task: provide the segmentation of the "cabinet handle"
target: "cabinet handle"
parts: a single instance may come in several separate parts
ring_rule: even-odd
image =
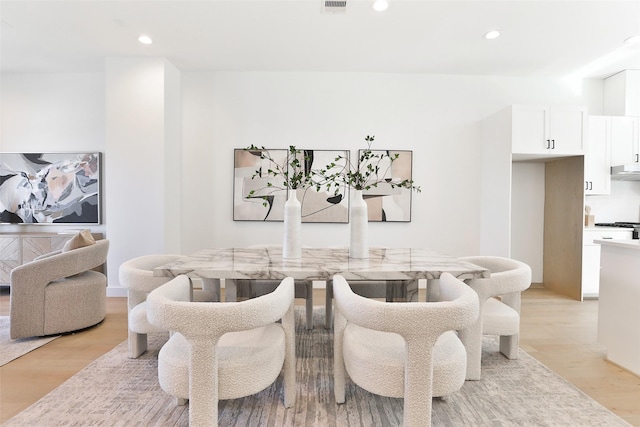
[[[639,154],[635,154],[635,162],[638,163],[639,161],[640,154],[639,156]]]
[[[589,186],[588,181],[585,181],[585,190],[589,190]]]
[[[555,149],[555,141],[553,138],[551,141],[552,144],[551,149]]]
[[[550,144],[551,144],[549,139],[547,139],[546,142],[547,142],[546,149],[550,149]]]

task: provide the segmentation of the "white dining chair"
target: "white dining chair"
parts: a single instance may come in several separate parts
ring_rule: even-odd
[[[280,280],[254,279],[237,279],[235,281],[237,288],[237,299],[240,300],[244,298],[254,298],[272,292],[279,284]],[[313,281],[309,280],[295,280],[295,298],[301,299],[305,299],[305,317],[307,329],[313,329]],[[268,245],[253,245],[249,248],[264,248],[266,249],[276,247]]]
[[[401,280],[350,280],[349,284],[352,290],[358,295],[369,298],[373,298],[384,299],[389,302],[396,301],[406,301],[407,297],[406,289],[406,284]],[[330,330],[333,320],[332,308],[333,302],[332,280],[327,280],[325,287],[325,328]]]
[[[335,306],[334,335],[334,392],[337,403],[344,403],[346,399],[346,374],[357,385],[372,393],[395,398],[404,398],[403,426],[431,426],[432,397],[446,396],[460,389],[464,385],[466,370],[466,350],[454,331],[466,327],[478,318],[478,295],[464,283],[447,273],[443,273],[440,279],[440,295],[442,302],[420,302],[388,303],[363,297],[354,293],[345,279],[339,275],[334,276],[333,285]]]
[[[119,269],[119,281],[121,286],[127,290],[128,312],[128,345],[130,358],[137,358],[147,350],[147,334],[157,332],[164,332],[165,330],[150,323],[148,319],[146,298],[150,292],[169,281],[170,277],[154,276],[153,268],[184,258],[184,256],[172,254],[156,254],[152,255],[146,255],[131,259],[122,263]],[[220,296],[203,290],[194,292],[193,296],[196,300],[209,301],[218,300]]]
[[[285,278],[274,291],[259,297],[239,302],[211,303],[189,301],[190,284],[187,276],[178,276],[150,293],[147,299],[149,320],[154,325],[174,332],[160,351],[158,357],[158,377],[161,388],[167,393],[178,398],[178,403],[189,402],[189,422],[190,426],[217,425],[219,400],[234,399],[258,393],[272,384],[284,369],[284,407],[289,408],[295,404],[296,395],[295,366],[294,284],[292,278]]]
[[[519,342],[521,292],[529,288],[531,281],[531,270],[528,265],[518,260],[494,256],[469,256],[460,259],[488,269],[491,277],[469,280],[468,285],[477,292],[480,304],[480,314],[476,322],[458,333],[466,347],[468,357],[467,380],[481,380],[482,335],[494,335],[500,337],[500,352],[510,359],[518,359]]]

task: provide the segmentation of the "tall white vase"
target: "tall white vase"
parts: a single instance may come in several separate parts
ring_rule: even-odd
[[[368,230],[368,212],[367,205],[362,196],[362,190],[355,190],[351,203],[350,210],[350,241],[349,256],[352,258],[358,258],[363,259],[369,257]]]
[[[284,229],[283,252],[283,258],[292,259],[301,258],[301,205],[297,198],[296,190],[292,189],[289,192],[289,197],[285,203],[284,216]]]

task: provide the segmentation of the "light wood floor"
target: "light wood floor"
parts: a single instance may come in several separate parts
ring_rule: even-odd
[[[597,317],[597,300],[577,301],[558,295],[541,287],[532,287],[523,294],[521,334],[521,347],[534,357],[631,424],[640,427],[640,378],[604,361],[605,350],[596,343]],[[96,327],[59,338],[32,352],[0,368],[0,423],[7,420],[33,403],[97,358],[127,338],[126,298],[109,298],[106,320]],[[0,315],[8,315],[8,296],[5,290],[0,296]],[[315,305],[324,305],[324,290],[317,289],[314,293]]]

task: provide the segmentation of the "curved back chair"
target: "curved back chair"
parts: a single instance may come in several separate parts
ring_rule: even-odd
[[[169,281],[171,277],[156,277],[153,272],[154,268],[182,258],[182,255],[146,255],[124,262],[119,269],[119,277],[120,285],[127,290],[128,302],[128,345],[130,358],[137,358],[147,350],[147,333],[167,331],[148,322],[146,298],[150,292]],[[195,298],[201,300],[214,300],[215,296],[203,292]]]
[[[373,298],[384,299],[388,302],[392,302],[397,300],[406,301],[406,288],[401,280],[387,281],[381,280],[377,281],[371,280],[357,280],[359,281],[350,280],[349,285],[352,290],[359,295],[368,298]],[[326,281],[325,306],[325,328],[330,330],[333,320],[332,310],[333,300],[333,285],[331,280]]]
[[[155,290],[147,297],[149,318],[152,324],[174,332],[169,340],[161,349],[158,356],[158,374],[160,385],[165,392],[178,398],[179,403],[184,399],[189,399],[189,424],[193,426],[218,425],[218,399],[233,399],[251,395],[263,390],[275,381],[284,367],[284,405],[288,408],[295,404],[295,362],[294,283],[292,278],[285,278],[272,293],[246,301],[221,303],[189,302],[190,280],[185,276],[178,276]]]
[[[520,315],[521,292],[529,288],[531,281],[531,268],[523,262],[508,258],[492,256],[473,256],[460,258],[471,263],[488,269],[492,275],[488,278],[470,280],[469,285],[478,295],[480,306],[480,315],[477,321],[469,327],[460,331],[459,335],[466,347],[468,356],[467,380],[480,380],[481,373],[482,335],[495,335],[500,336],[500,352],[510,359],[518,358]]]
[[[243,298],[254,298],[272,292],[280,284],[280,280],[252,279],[241,279],[236,280],[237,288],[237,295],[238,299]],[[313,281],[295,280],[295,298],[305,299],[306,329],[313,329]],[[268,245],[252,245],[251,248],[266,248],[271,247]]]
[[[440,295],[443,301],[431,302],[390,303],[369,299],[355,294],[342,276],[336,275],[333,281],[334,300],[336,308],[334,326],[334,390],[337,403],[345,403],[345,373],[358,385],[368,391],[379,395],[404,399],[403,424],[407,426],[431,426],[432,397],[445,396],[458,390],[464,385],[466,370],[466,353],[463,345],[454,331],[466,327],[478,318],[478,296],[465,284],[446,272],[441,275]]]
[[[12,339],[65,333],[89,327],[100,323],[106,315],[106,292],[107,280],[105,275],[93,269],[105,263],[108,255],[109,241],[104,238],[90,245],[68,250],[61,250],[46,254],[33,261],[15,268],[11,272],[10,287],[10,335]]]

